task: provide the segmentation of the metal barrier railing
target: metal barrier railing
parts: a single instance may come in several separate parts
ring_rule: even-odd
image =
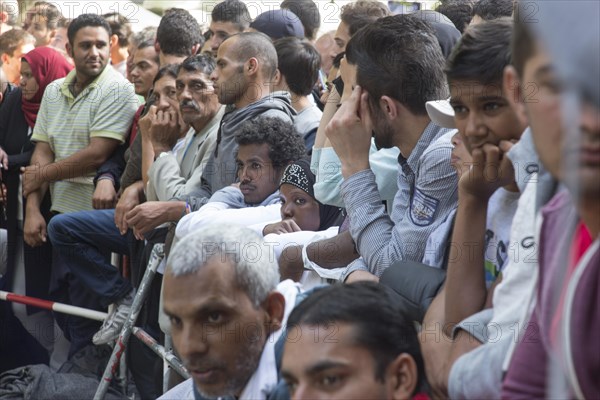
[[[150,288],[151,283],[158,267],[164,256],[164,244],[154,244],[149,263],[134,299],[130,313],[120,333],[95,395],[93,399],[98,400],[103,399],[121,363],[122,356],[126,349],[126,344],[132,334],[162,358],[165,364],[163,391],[166,391],[169,377],[169,367],[187,380],[190,376],[182,363],[171,350],[170,339],[167,334],[165,341],[166,347],[162,346],[142,329],[134,326],[136,320],[143,305]],[[106,319],[107,313],[92,310],[52,301],[26,296],[0,290],[0,300],[28,305],[52,311],[95,320],[102,321]]]

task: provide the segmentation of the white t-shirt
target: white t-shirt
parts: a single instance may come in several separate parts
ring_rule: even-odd
[[[485,238],[485,249],[484,260],[486,285],[489,288],[507,264],[511,250],[510,234],[513,218],[517,209],[520,195],[520,192],[510,192],[503,188],[500,188],[489,198]]]

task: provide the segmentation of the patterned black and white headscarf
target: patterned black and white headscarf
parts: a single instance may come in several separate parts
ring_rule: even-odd
[[[310,161],[307,159],[301,159],[287,166],[283,174],[280,182],[280,186],[285,183],[292,185],[300,189],[316,200],[319,205],[320,217],[320,222],[319,231],[328,229],[333,226],[339,226],[342,222],[344,218],[342,208],[322,204],[315,198],[314,193],[315,176],[310,169]]]

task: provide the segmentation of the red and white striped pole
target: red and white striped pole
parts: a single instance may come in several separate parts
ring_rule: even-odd
[[[107,313],[97,311],[74,306],[62,303],[55,302],[37,298],[15,294],[10,292],[0,291],[0,300],[18,303],[36,307],[62,313],[86,318],[99,321],[103,321],[107,318]]]

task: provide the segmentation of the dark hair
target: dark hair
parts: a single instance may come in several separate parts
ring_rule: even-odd
[[[376,109],[376,105],[380,98],[385,95],[395,99],[404,105],[414,115],[426,115],[425,103],[432,100],[448,98],[448,91],[443,70],[445,61],[437,38],[429,23],[411,15],[397,15],[380,19],[376,24],[370,24],[353,36],[346,47],[346,57],[349,63],[357,66],[357,83],[368,91],[370,104]]]
[[[215,6],[211,13],[212,21],[219,22],[230,22],[235,24],[240,32],[241,32],[248,28],[252,19],[245,4],[241,1],[237,0],[225,0]]]
[[[129,37],[132,33],[131,26],[127,18],[118,13],[110,13],[102,15],[104,19],[105,18],[111,27],[112,33],[118,37],[119,47],[123,48],[129,46]]]
[[[513,0],[479,0],[473,7],[472,16],[478,16],[487,21],[497,19],[503,17],[511,17],[513,12]]]
[[[213,72],[216,66],[215,58],[210,54],[204,53],[202,54],[192,55],[184,60],[179,66],[177,71],[178,75],[182,70],[189,72],[199,72],[203,73],[208,76]]]
[[[449,18],[458,30],[459,30],[462,34],[472,19],[473,7],[474,2],[471,0],[445,0],[440,3],[436,9],[439,12]]]
[[[242,32],[231,37],[226,40],[236,40],[232,52],[237,59],[237,61],[244,62],[253,57],[257,58],[263,64],[262,71],[265,79],[269,80],[274,77],[278,66],[278,60],[275,48],[270,38],[264,34],[259,32]]]
[[[153,80],[153,85],[159,80],[166,76],[172,77],[174,79],[178,78],[177,77],[179,66],[178,64],[169,64],[160,68]]]
[[[417,366],[418,378],[415,392],[419,390],[424,380],[424,366],[416,330],[413,324],[398,301],[392,294],[391,289],[373,282],[358,282],[350,284],[328,286],[322,289],[317,289],[293,309],[288,319],[288,329],[291,341],[293,329],[298,328],[302,325],[315,326],[325,326],[337,323],[346,323],[353,327],[353,339],[356,344],[369,350],[375,362],[375,379],[383,381],[386,368],[395,358],[404,353],[408,354],[414,359]]]
[[[201,28],[198,22],[188,11],[178,8],[172,8],[165,11],[157,30],[156,36],[160,49],[163,54],[185,57],[192,55],[192,48],[196,45],[202,46],[204,43],[204,36],[202,35]]]
[[[78,31],[86,27],[101,27],[105,29],[108,34],[109,38],[112,34],[111,28],[107,21],[102,17],[98,15],[94,14],[82,14],[73,20],[68,27],[67,34],[69,42],[73,47],[75,37]]]
[[[351,36],[353,36],[358,30],[382,17],[388,16],[390,13],[389,8],[384,4],[376,0],[360,0],[344,5],[341,9],[340,19],[347,25]]]
[[[279,7],[283,9],[288,9],[294,13],[298,17],[304,28],[305,37],[310,40],[314,40],[317,32],[321,25],[321,18],[317,4],[311,0],[284,0]]]
[[[135,49],[135,51],[150,47],[154,48],[154,44],[155,44],[154,40],[145,40],[144,42],[138,43]],[[155,56],[152,60],[155,64],[160,65],[160,58],[158,53],[157,52]]]
[[[306,153],[306,148],[303,139],[297,132],[292,124],[279,118],[271,117],[257,117],[243,123],[237,130],[235,135],[235,139],[238,146],[254,144],[269,144],[269,157],[273,166],[277,168],[286,166],[286,165],[303,157]]]
[[[19,29],[13,29],[0,34],[0,54],[7,54],[12,57],[17,48],[27,43],[35,44],[35,38],[26,31]],[[1,57],[0,59],[0,65],[2,65]]]
[[[148,39],[141,42],[137,43],[137,45],[135,46],[137,50],[143,49],[149,47],[154,47],[155,41],[151,39]]]
[[[528,59],[534,56],[536,49],[536,40],[527,21],[528,17],[526,6],[525,4],[520,3],[516,6],[518,7],[514,15],[514,21],[513,34],[511,46],[511,54],[512,64],[520,77],[522,77],[524,72],[524,67]]]
[[[46,19],[46,24],[49,29],[57,29],[59,20],[64,17],[61,12],[56,5],[49,2],[43,1],[38,1],[34,3],[34,8],[33,15],[37,15],[42,16]]]
[[[140,43],[145,43],[150,41],[154,44],[156,37],[157,27],[147,27],[142,30],[136,33],[132,33],[128,39],[129,43],[134,47],[139,47]]]
[[[321,63],[321,58],[319,53],[310,42],[293,37],[277,39],[274,43],[278,58],[278,69],[285,78],[290,91],[295,94],[305,96],[310,94],[318,78],[318,73]]]
[[[512,20],[508,18],[501,18],[475,25],[469,26],[453,50],[448,60],[446,71],[447,78],[449,83],[459,80],[473,80],[485,85],[502,83],[504,69],[511,61]]]
[[[334,57],[332,62],[332,66],[339,69],[341,65],[341,61],[345,56],[346,52],[344,51],[340,53],[339,53]]]

